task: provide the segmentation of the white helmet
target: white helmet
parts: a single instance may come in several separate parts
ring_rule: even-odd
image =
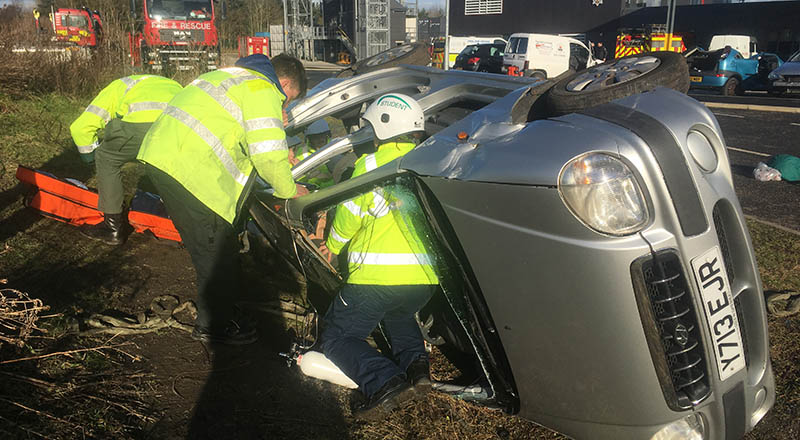
[[[375,136],[378,140],[384,141],[402,135],[420,131],[424,131],[424,113],[417,101],[407,95],[396,93],[383,95],[369,106],[363,115],[363,119],[367,121],[372,125]]]
[[[305,135],[314,135],[318,134],[329,133],[330,129],[328,123],[323,119],[319,119],[308,126],[305,131]]]

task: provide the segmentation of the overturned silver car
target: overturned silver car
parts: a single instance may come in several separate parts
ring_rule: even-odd
[[[464,360],[480,377],[484,392],[476,402],[517,414],[577,439],[734,439],[751,430],[774,404],[775,386],[769,358],[765,306],[753,248],[732,182],[731,171],[720,127],[709,110],[683,93],[688,87],[687,67],[679,55],[660,53],[621,59],[552,81],[402,66],[342,79],[326,80],[290,109],[290,130],[298,130],[322,117],[340,118],[352,133],[334,140],[293,169],[298,178],[350,152],[369,152],[372,138],[369,126],[359,126],[359,116],[370,102],[387,91],[413,95],[425,109],[427,139],[406,156],[366,174],[284,203],[260,190],[250,212],[262,233],[308,276],[310,300],[322,311],[342,281],[341,271],[321,257],[310,234],[318,217],[339,203],[379,186],[397,193],[396,211],[425,233],[427,251],[437,257],[442,290],[419,314],[426,339]]]

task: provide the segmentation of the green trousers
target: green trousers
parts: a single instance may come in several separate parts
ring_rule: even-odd
[[[114,118],[105,126],[105,134],[102,142],[95,152],[96,173],[99,196],[98,209],[105,214],[121,214],[124,197],[124,191],[121,173],[122,166],[126,163],[135,161],[144,137],[152,123],[134,123],[124,122],[118,118]]]

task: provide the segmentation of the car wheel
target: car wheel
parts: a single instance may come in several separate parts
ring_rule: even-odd
[[[373,71],[396,66],[402,64],[420,65],[424,66],[429,64],[431,60],[427,48],[424,44],[414,43],[416,44],[406,44],[392,48],[365,59],[357,62],[352,68],[356,74],[361,74]]]
[[[578,111],[632,95],[648,91],[660,86],[674,89],[685,94],[689,88],[688,68],[684,58],[679,54],[671,52],[656,52],[635,55],[610,61],[570,75],[558,81],[547,94],[547,107],[551,115],[561,115]]]
[[[535,71],[530,74],[530,77],[541,80],[545,80],[546,79],[546,75],[543,72],[539,71]]]
[[[740,84],[738,79],[734,77],[730,77],[723,86],[722,90],[722,94],[726,96],[740,95],[741,93],[739,84]]]

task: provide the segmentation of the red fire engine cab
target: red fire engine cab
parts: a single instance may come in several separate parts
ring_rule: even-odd
[[[95,11],[91,11],[87,8],[77,9],[60,8],[54,11],[52,19],[53,29],[55,36],[55,40],[59,42],[69,43],[84,47],[95,47],[99,44],[102,33],[102,24],[99,12]]]
[[[216,69],[220,58],[217,29],[215,25],[215,9],[213,0],[131,0],[131,10],[136,20],[136,32],[129,34],[130,55],[133,66],[142,66],[151,71],[173,70],[190,70],[194,69],[209,70]]]

